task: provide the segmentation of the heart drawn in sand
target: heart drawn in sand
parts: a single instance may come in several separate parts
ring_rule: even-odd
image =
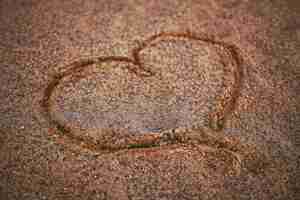
[[[120,57],[114,56],[93,58],[73,63],[64,71],[55,76],[46,89],[42,104],[47,118],[56,129],[64,136],[80,146],[95,150],[105,150],[110,151],[128,148],[135,148],[169,144],[180,142],[188,142],[200,137],[207,132],[217,132],[221,130],[233,110],[239,94],[241,78],[241,58],[236,48],[232,45],[203,36],[197,36],[190,33],[159,33],[140,43],[138,48],[134,49],[131,57]],[[204,142],[209,145],[221,142],[213,137]]]

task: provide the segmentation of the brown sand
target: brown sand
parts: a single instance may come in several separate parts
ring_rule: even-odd
[[[242,0],[184,1],[171,0],[159,1],[98,1],[94,0],[46,1],[42,0],[23,1],[1,0],[0,8],[0,199],[213,199],[299,199],[300,165],[300,97],[300,6],[294,1],[246,1]]]

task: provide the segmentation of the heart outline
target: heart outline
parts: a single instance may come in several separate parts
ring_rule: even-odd
[[[216,109],[216,111],[210,114],[211,130],[198,130],[198,132],[203,134],[209,132],[213,132],[213,134],[208,134],[215,145],[211,146],[226,146],[227,149],[231,149],[230,144],[228,147],[228,143],[225,138],[220,137],[216,138],[210,136],[214,134],[218,135],[217,132],[219,132],[224,128],[224,124],[235,108],[240,91],[243,73],[242,72],[242,66],[243,60],[236,46],[219,41],[210,36],[204,35],[199,36],[189,32],[185,33],[172,33],[161,32],[163,33],[156,34],[141,42],[137,48],[133,49],[132,54],[132,58],[120,56],[113,56],[90,58],[83,60],[76,61],[68,65],[69,69],[61,73],[56,74],[53,79],[48,85],[44,92],[44,96],[42,102],[42,106],[45,116],[53,127],[55,127],[61,134],[69,139],[75,144],[93,151],[114,152],[118,150],[125,149],[123,148],[115,148],[111,146],[102,146],[97,142],[95,142],[90,138],[86,136],[77,136],[73,134],[71,128],[61,123],[51,115],[51,103],[50,101],[52,93],[64,77],[75,73],[80,72],[90,65],[106,62],[114,62],[112,61],[130,63],[137,67],[137,68],[128,69],[140,76],[151,76],[155,74],[150,70],[145,69],[140,59],[140,52],[141,52],[148,47],[155,41],[166,37],[179,38],[204,42],[222,47],[229,53],[235,63],[235,67],[233,75],[234,77],[234,83],[229,93],[224,94],[219,101],[219,105],[220,109]],[[149,145],[149,147],[160,146],[163,140],[163,144],[171,142],[171,143],[190,143],[191,140],[199,140],[201,144],[203,141],[198,137],[194,135],[193,138],[189,138],[186,133],[191,131],[184,130],[180,135],[176,135],[174,130],[171,130],[172,133],[168,132],[158,135],[142,136],[145,138],[137,138],[136,143],[132,144],[132,146],[124,147],[126,148],[143,148]],[[225,68],[226,64],[223,65]]]

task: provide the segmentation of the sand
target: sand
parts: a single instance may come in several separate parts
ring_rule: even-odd
[[[300,6],[294,1],[248,1],[244,0],[182,1],[173,0],[157,1],[98,1],[94,0],[50,1],[23,1],[1,0],[0,5],[0,194],[0,199],[155,199],[299,199],[300,165],[300,96]]]

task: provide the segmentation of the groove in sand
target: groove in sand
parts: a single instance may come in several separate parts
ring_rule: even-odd
[[[193,144],[206,145],[218,149],[225,149],[235,154],[234,148],[226,138],[217,136],[219,131],[223,130],[225,121],[229,118],[235,108],[240,91],[242,79],[242,63],[243,61],[238,49],[234,46],[214,39],[207,36],[198,36],[191,33],[159,33],[161,34],[154,35],[141,43],[132,53],[133,58],[113,56],[93,58],[75,62],[68,66],[68,70],[56,75],[45,90],[42,105],[46,117],[54,128],[55,127],[61,134],[61,138],[69,139],[68,141],[90,150],[105,153],[109,153],[124,149],[129,149],[144,148],[167,145],[179,143],[180,144]],[[199,127],[189,130],[180,128],[159,133],[160,134],[151,134],[141,137],[135,137],[133,142],[120,146],[101,144],[101,141],[95,141],[92,137],[74,135],[70,126],[60,123],[51,113],[51,97],[53,92],[60,83],[63,78],[82,71],[87,67],[94,64],[99,64],[105,62],[120,62],[133,64],[138,67],[129,70],[139,76],[146,77],[155,75],[155,73],[150,70],[145,69],[140,59],[140,52],[154,44],[154,43],[170,37],[176,39],[180,38],[195,41],[201,41],[212,45],[216,45],[220,47],[230,55],[234,64],[233,74],[227,74],[234,77],[234,84],[230,86],[224,94],[219,97],[220,99],[216,111],[210,114],[211,128],[205,130]],[[227,67],[225,63],[223,67]],[[194,134],[196,130],[198,134]]]

